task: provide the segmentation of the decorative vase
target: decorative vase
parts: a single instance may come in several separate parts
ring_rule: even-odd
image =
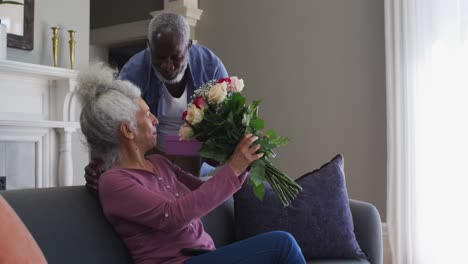
[[[7,29],[6,25],[2,24],[0,19],[0,60],[4,60],[8,57],[6,55],[7,53]]]
[[[59,42],[58,30],[61,28],[57,27],[51,27],[51,28],[53,32],[52,43],[53,55],[54,67],[57,67],[58,65],[58,40]]]
[[[75,43],[76,43],[74,38],[76,30],[68,30],[70,37],[69,43],[70,57],[70,68],[73,69],[74,69],[74,65],[75,51]]]

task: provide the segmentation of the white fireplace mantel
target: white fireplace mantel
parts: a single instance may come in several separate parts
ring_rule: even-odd
[[[76,99],[75,93],[77,72],[72,70],[0,59],[0,142],[35,142],[36,164],[23,164],[27,166],[34,166],[36,172],[35,179],[35,187],[44,187],[72,185],[73,179],[72,156],[72,146],[71,141],[72,133],[79,129],[79,123],[75,121]]]

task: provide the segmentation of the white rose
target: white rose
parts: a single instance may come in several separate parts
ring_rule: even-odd
[[[235,76],[231,76],[233,77],[230,77],[231,81],[230,87],[231,85],[231,91],[236,92],[242,92],[242,91],[244,87],[244,83],[243,79],[239,79],[239,78]]]
[[[218,83],[210,88],[208,95],[208,99],[210,102],[211,103],[215,104],[219,104],[223,102],[227,94],[227,85],[224,81],[223,83]]]
[[[186,119],[185,119],[189,124],[194,125],[202,121],[203,120],[204,112],[202,109],[200,109],[193,104],[191,104],[188,106]]]
[[[184,122],[184,124],[180,127],[178,135],[179,135],[179,140],[184,141],[188,141],[190,140],[194,133],[194,132],[190,125]]]

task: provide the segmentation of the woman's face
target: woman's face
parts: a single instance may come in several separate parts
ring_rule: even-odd
[[[139,147],[145,151],[145,152],[156,147],[157,139],[157,131],[156,127],[158,124],[158,120],[150,111],[149,107],[143,99],[139,98],[134,100],[138,103],[140,109],[136,112],[137,129],[138,129],[136,134],[135,141]]]

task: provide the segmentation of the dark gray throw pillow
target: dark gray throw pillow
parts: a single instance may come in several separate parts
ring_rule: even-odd
[[[245,184],[234,196],[235,206],[236,233],[238,239],[243,239],[266,232],[276,230],[283,230],[289,232],[294,236],[307,260],[319,258],[353,258],[366,257],[365,253],[361,250],[355,237],[353,223],[345,181],[343,157],[338,155],[329,162],[325,164],[320,168],[304,175],[295,181],[304,189],[289,207],[284,208],[269,185],[265,185],[265,195],[263,201],[259,201],[253,194],[251,186]]]

